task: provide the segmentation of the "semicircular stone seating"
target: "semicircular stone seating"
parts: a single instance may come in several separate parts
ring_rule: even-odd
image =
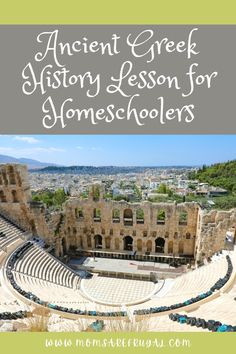
[[[227,271],[227,262],[224,255],[224,257],[220,257],[215,261],[194,270],[186,273],[176,278],[172,283],[167,292],[162,291],[146,303],[145,302],[145,308],[149,308],[157,306],[169,306],[176,303],[180,303],[190,298],[198,295],[209,290],[216,281],[220,278],[224,276]],[[139,309],[144,308],[144,306],[140,304],[135,306],[135,309]]]
[[[17,299],[13,293],[5,286],[4,282],[5,280],[3,270],[3,262],[10,253],[19,246],[25,242],[25,236],[24,238],[25,231],[17,226],[12,222],[1,215],[0,216],[0,312],[4,313],[8,311],[13,312],[29,310],[29,306],[27,306],[24,302]]]
[[[19,273],[19,274],[38,279],[38,280],[53,283],[64,287],[78,289],[80,282],[80,277],[74,272],[49,253],[37,245],[33,244],[22,257],[15,262],[13,272],[14,274]]]
[[[23,243],[24,235],[24,231],[15,225],[10,221],[0,215],[0,251],[3,255],[4,251],[6,253],[10,251],[14,248],[21,243]]]
[[[40,298],[48,302],[66,306],[76,309],[81,308],[93,309],[96,305],[84,298],[80,292],[80,276],[43,249],[34,243],[33,243],[22,256],[17,259],[12,270],[16,282],[22,288],[35,294]],[[167,289],[163,289],[144,304],[141,304],[132,306],[132,310],[146,309],[157,306],[168,306],[179,302],[183,302],[188,299],[208,290],[216,283],[218,279],[223,277],[227,271],[227,263],[225,255],[230,252],[223,252],[220,256],[214,257],[212,262],[178,277],[169,284]],[[197,317],[202,317],[207,319],[213,316],[219,320],[230,324],[235,322],[236,315],[235,306],[236,285],[234,283],[233,287],[227,292],[216,298],[201,305],[197,308],[192,308],[190,312]],[[11,253],[9,246],[14,245],[13,249],[17,247],[17,242],[24,244],[24,231],[9,221],[0,216],[0,258],[2,253]],[[162,316],[156,317],[151,320],[153,324],[152,328],[155,330],[155,326],[159,323],[159,330],[171,330],[178,327],[179,325],[170,321],[167,315],[163,314]],[[234,269],[236,268],[236,251],[230,253]],[[108,306],[99,306],[104,312],[108,310]],[[14,300],[12,301],[12,312],[15,308]],[[2,310],[6,308],[3,305]]]

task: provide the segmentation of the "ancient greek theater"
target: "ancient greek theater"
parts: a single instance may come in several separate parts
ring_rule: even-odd
[[[198,203],[154,203],[148,202],[134,203],[106,200],[102,186],[92,185],[87,199],[69,197],[62,209],[49,214],[44,204],[32,200],[27,168],[19,164],[0,165],[0,331],[27,331],[39,317],[47,317],[47,331],[87,331],[95,321],[102,321],[105,331],[154,331],[158,332],[203,331],[236,332],[236,252],[235,245],[236,211],[202,210]],[[226,238],[227,232],[231,232],[233,236],[230,244]]]

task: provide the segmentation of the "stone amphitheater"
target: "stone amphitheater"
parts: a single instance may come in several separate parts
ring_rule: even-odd
[[[35,317],[47,309],[47,331],[84,331],[97,319],[103,319],[105,331],[209,331],[208,321],[217,321],[217,327],[226,325],[229,330],[235,331],[236,308],[235,304],[236,292],[236,253],[234,249],[236,220],[236,210],[226,211],[204,211],[195,203],[171,204],[158,204],[146,202],[138,204],[106,201],[101,186],[93,186],[88,199],[69,198],[61,211],[49,214],[44,205],[32,201],[26,165],[0,165],[0,331],[27,330]],[[186,315],[196,319],[204,319],[204,325],[190,325],[185,319]],[[181,313],[182,322],[172,320],[171,313]],[[70,263],[70,259],[81,260],[79,264]],[[229,232],[232,237],[230,245],[226,238]]]

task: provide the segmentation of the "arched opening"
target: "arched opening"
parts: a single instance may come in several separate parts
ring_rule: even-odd
[[[162,225],[166,224],[165,223],[165,220],[166,216],[165,211],[162,209],[158,211],[157,216],[157,224]]]
[[[152,252],[152,241],[150,240],[148,240],[146,245],[147,249],[147,252]]]
[[[3,191],[1,189],[0,194],[0,202],[2,202],[2,203],[6,202],[6,197]]]
[[[75,211],[75,217],[78,219],[82,219],[83,217],[83,212],[82,208],[76,208]]]
[[[191,235],[188,231],[186,234],[186,239],[191,239]]]
[[[131,236],[127,236],[125,237],[124,238],[124,250],[131,251],[133,250],[133,238]]]
[[[70,250],[72,246],[73,248],[76,244],[76,237],[72,235],[69,237],[68,238],[69,244],[69,248]]]
[[[2,172],[2,176],[4,183],[4,185],[8,185],[8,180],[7,175],[5,171]]]
[[[113,209],[112,214],[112,219],[113,223],[119,223],[120,221],[120,210],[118,209]]]
[[[102,236],[100,235],[96,235],[94,236],[95,244],[95,248],[99,249],[102,248]]]
[[[142,251],[142,241],[143,240],[139,239],[137,241],[137,249],[138,251]]]
[[[96,222],[100,222],[101,220],[101,210],[97,208],[95,208],[93,212],[93,220]]]
[[[17,193],[14,189],[11,193],[12,195],[12,199],[13,203],[18,203],[18,200]]]
[[[168,254],[173,254],[173,241],[169,241],[168,244]]]
[[[158,253],[164,253],[165,239],[160,237],[158,237],[155,241],[155,252]]]
[[[110,239],[111,241],[110,237],[106,237],[105,240],[105,247],[106,249],[110,249]]]
[[[31,219],[30,222],[31,230],[33,234],[36,234],[37,232],[35,223],[34,219]]]
[[[183,254],[184,252],[184,242],[182,241],[180,241],[178,247],[178,252],[179,254]]]
[[[15,175],[14,170],[12,166],[9,166],[8,170],[9,182],[11,185],[15,185],[16,183]]]
[[[187,225],[188,217],[188,216],[187,212],[184,211],[180,213],[179,216],[179,225]]]
[[[66,242],[65,238],[62,238],[62,244],[63,254],[65,255],[67,252]]]
[[[80,239],[80,243],[77,245],[80,246],[82,249],[84,246],[84,241],[82,237]]]
[[[81,247],[81,243],[82,241],[81,237],[77,237],[79,238],[75,238],[75,244],[79,249]]]
[[[139,224],[144,224],[144,213],[143,209],[139,208],[138,210],[137,208],[136,215],[136,223]]]
[[[131,209],[125,209],[124,212],[123,216],[124,220],[124,225],[127,226],[132,226],[133,224],[133,213]]]
[[[119,250],[120,246],[120,242],[119,238],[116,238],[115,241],[115,249],[118,250]]]
[[[178,239],[178,233],[176,231],[174,234],[174,239]]]
[[[87,235],[87,247],[90,248],[92,247],[91,236],[89,235]]]
[[[225,242],[225,246],[224,244],[225,249],[232,250],[234,249],[235,240],[236,236],[236,232],[235,228],[233,228],[229,229],[226,233]]]

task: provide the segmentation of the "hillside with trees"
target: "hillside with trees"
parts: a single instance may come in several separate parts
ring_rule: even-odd
[[[207,183],[212,186],[218,187],[228,190],[228,196],[215,197],[211,198],[214,203],[214,209],[228,210],[232,208],[236,208],[236,160],[232,160],[224,163],[218,163],[210,166],[202,165],[204,166],[195,172],[189,173],[189,179],[195,180],[199,180],[200,182]],[[196,201],[200,202],[203,206],[207,206],[207,199],[203,197],[195,197],[187,196],[185,201]]]
[[[219,163],[209,166],[204,165],[198,171],[189,173],[189,178],[194,180],[195,178],[201,182],[209,183],[209,185],[226,189],[230,194],[236,194],[236,160],[232,160],[224,163]]]

